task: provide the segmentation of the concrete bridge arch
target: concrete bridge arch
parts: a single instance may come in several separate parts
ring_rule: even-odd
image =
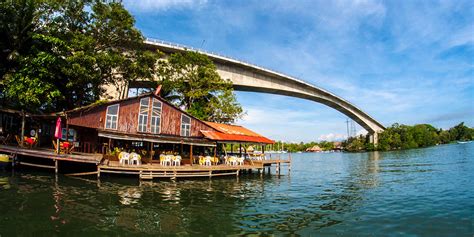
[[[354,105],[340,97],[319,87],[295,78],[273,71],[248,63],[234,59],[171,43],[149,39],[144,42],[150,49],[159,50],[165,53],[171,53],[189,50],[197,51],[206,55],[214,62],[221,77],[232,81],[235,90],[276,94],[306,99],[326,105],[339,111],[352,119],[369,132],[372,142],[376,144],[378,140],[377,134],[381,132],[386,128],[383,125]]]

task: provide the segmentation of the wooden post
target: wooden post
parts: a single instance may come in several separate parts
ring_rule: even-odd
[[[217,143],[216,141],[216,146],[214,148],[214,157],[218,156],[217,155]]]
[[[291,153],[287,153],[289,154],[289,158],[288,171],[288,175],[290,173],[291,169],[292,158]]]
[[[59,173],[58,172],[58,160],[56,159],[54,160],[55,166],[55,174]]]
[[[68,138],[69,136],[69,128],[68,121],[67,112],[65,116],[66,122],[66,142],[69,142]]]
[[[154,151],[153,148],[154,144],[153,142],[149,142],[149,148],[148,153],[150,156],[150,164],[153,159],[153,155],[152,151]]]
[[[100,167],[98,167],[97,170],[97,178],[100,179]]]
[[[181,141],[180,150],[180,156],[183,156],[183,141]]]
[[[59,154],[60,154],[60,138],[58,137],[56,142],[57,146],[57,150],[56,153]]]
[[[20,138],[21,143],[20,145],[22,148],[24,144],[25,128],[25,113],[22,109],[21,114],[22,112],[22,117],[21,132],[21,140]]]
[[[231,152],[230,152],[232,155],[233,151],[233,144],[231,142]]]
[[[194,162],[193,161],[193,146],[191,143],[190,148],[190,162],[192,166]]]
[[[242,157],[242,145],[243,144],[239,143],[239,156]]]

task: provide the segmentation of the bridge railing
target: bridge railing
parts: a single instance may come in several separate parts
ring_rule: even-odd
[[[193,48],[195,47],[180,44],[153,38],[146,38],[146,40],[151,42],[163,44],[175,47],[183,48],[188,49],[194,51],[196,51],[214,56],[226,58],[231,59],[239,63],[244,64],[246,64],[255,67],[268,71],[286,76],[290,77],[310,85],[313,85],[319,88],[323,88],[315,83],[304,80],[298,77],[292,76],[280,71],[273,69],[268,68],[268,67],[253,63],[240,59],[230,56],[198,48]]]
[[[307,81],[302,79],[298,77],[292,76],[274,69],[270,69],[264,66],[253,63],[222,54],[209,51],[180,44],[152,38],[146,38],[146,40],[152,42],[166,45],[176,47],[183,48],[207,54],[213,56],[221,57],[231,59],[241,64],[245,64],[262,70],[267,71],[287,77],[289,77],[306,84],[319,88],[328,93],[333,95],[342,100],[348,103],[362,112],[362,110],[356,106],[350,101],[346,99],[342,99],[342,97],[336,94],[325,89],[321,86],[316,83]]]

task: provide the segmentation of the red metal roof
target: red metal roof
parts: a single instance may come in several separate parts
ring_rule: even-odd
[[[261,135],[241,126],[224,124],[209,122],[204,122],[208,125],[218,131],[206,131],[202,130],[203,135],[209,139],[219,141],[233,141],[237,142],[258,143],[272,144],[275,142]]]

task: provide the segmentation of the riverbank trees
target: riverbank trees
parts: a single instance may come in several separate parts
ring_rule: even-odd
[[[474,128],[466,127],[462,121],[461,123],[447,130],[438,129],[428,124],[420,124],[411,126],[407,125],[401,125],[396,123],[389,127],[383,132],[379,134],[379,140],[378,144],[375,148],[364,135],[362,136],[350,138],[343,143],[346,150],[351,152],[367,150],[367,151],[376,150],[385,151],[418,148],[433,146],[439,144],[445,144],[456,141],[467,141],[474,140]]]
[[[12,0],[1,2],[0,7],[0,21],[1,32],[0,42],[1,50],[0,66],[1,80],[0,84],[3,102],[11,107],[32,112],[50,112],[70,109],[89,104],[99,99],[104,93],[103,86],[120,83],[141,78],[151,78],[154,71],[155,60],[160,56],[143,48],[143,36],[134,26],[134,19],[124,8],[121,4],[111,1],[56,1],[34,0]]]
[[[433,126],[428,124],[408,125],[403,125],[396,123],[389,127],[383,132],[379,134],[379,142],[376,147],[370,142],[368,136],[360,135],[356,137],[351,137],[344,141],[338,142],[326,141],[301,143],[289,143],[278,141],[273,145],[267,145],[266,150],[278,150],[282,149],[289,152],[303,152],[312,147],[317,146],[323,151],[329,151],[342,148],[346,151],[350,152],[369,151],[379,150],[380,151],[399,150],[428,147],[440,144],[445,144],[457,141],[469,141],[474,140],[474,128],[469,128],[462,122],[448,130],[438,129]]]
[[[219,77],[211,60],[204,55],[194,52],[176,53],[165,59],[163,54],[151,51],[144,46],[144,38],[139,30],[134,26],[135,20],[119,1],[95,0],[66,1],[44,0],[10,0],[0,2],[0,106],[36,113],[41,112],[53,112],[71,109],[93,103],[100,98],[108,98],[103,87],[112,85],[123,95],[128,83],[137,80],[144,80],[163,84],[164,91],[170,92],[166,98],[198,118],[210,121],[229,123],[243,115],[243,110],[234,95],[230,83]]]

